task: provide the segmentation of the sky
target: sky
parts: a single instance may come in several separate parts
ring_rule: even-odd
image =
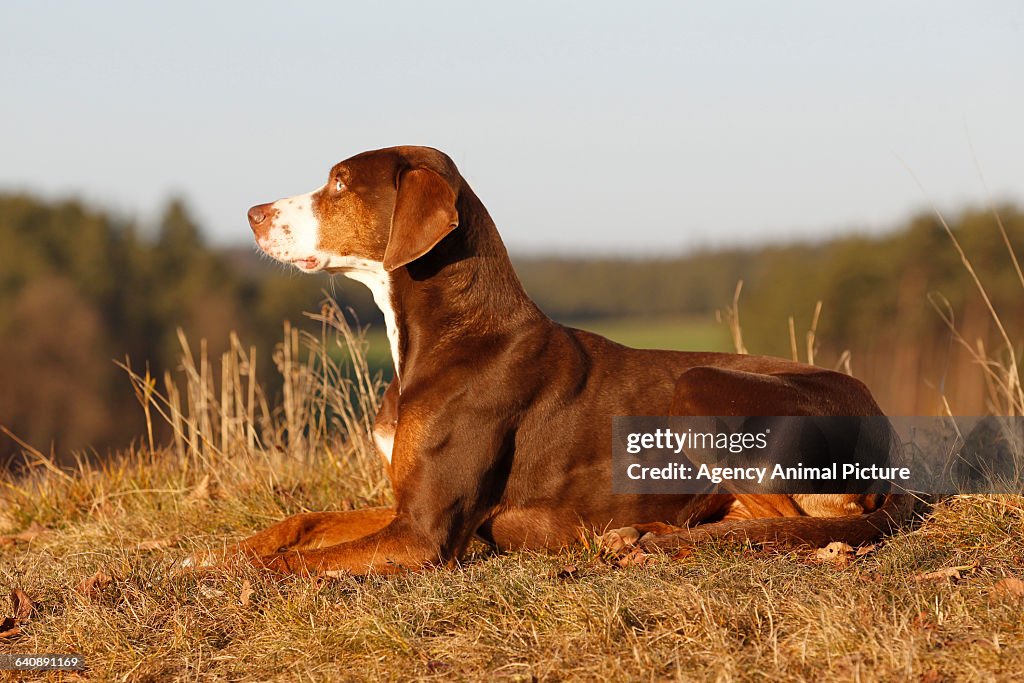
[[[321,186],[331,164],[369,148],[423,143],[447,151],[489,209],[512,251],[572,254],[671,253],[701,247],[820,237],[852,230],[882,231],[931,206],[950,212],[994,198],[1024,203],[1024,5],[1018,2],[556,2],[173,2],[60,2],[8,0],[0,6],[0,191],[31,191],[47,197],[75,196],[150,224],[171,195],[183,195],[214,244],[247,244],[251,238],[244,216],[248,206]]]

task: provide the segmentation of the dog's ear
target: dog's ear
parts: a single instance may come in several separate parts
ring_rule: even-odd
[[[456,196],[449,183],[436,172],[423,168],[414,168],[402,172],[399,178],[397,196],[391,224],[390,233],[383,261],[384,270],[390,272],[419,258],[428,252],[449,233],[458,226],[458,215],[455,204]]]

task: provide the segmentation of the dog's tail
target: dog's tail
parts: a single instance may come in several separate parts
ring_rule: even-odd
[[[879,508],[869,513],[853,516],[829,518],[815,517],[791,517],[729,520],[697,526],[667,535],[652,536],[642,539],[641,544],[644,548],[672,551],[704,541],[715,540],[732,540],[757,544],[767,544],[784,547],[810,546],[816,548],[825,546],[832,542],[839,541],[855,546],[863,544],[894,532],[909,520],[917,500],[915,496],[908,494],[888,494]]]

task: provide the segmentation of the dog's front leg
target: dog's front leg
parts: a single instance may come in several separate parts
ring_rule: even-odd
[[[365,574],[373,572],[392,572],[399,568],[412,569],[451,562],[459,557],[480,525],[494,509],[500,498],[512,452],[510,432],[497,427],[486,430],[469,428],[465,425],[484,425],[494,415],[473,415],[474,410],[489,411],[486,405],[463,408],[465,423],[449,419],[436,410],[417,411],[415,405],[403,411],[396,430],[391,474],[396,500],[393,519],[380,529],[366,536],[331,545],[277,552],[260,560],[263,565],[284,573]]]
[[[388,525],[397,516],[393,508],[378,507],[349,511],[305,513],[294,515],[220,551],[205,550],[185,559],[183,564],[187,567],[211,567],[235,557],[245,557],[253,560],[293,550],[308,550],[336,545],[369,535]]]
[[[280,522],[249,537],[228,549],[227,555],[241,554],[255,557],[264,556],[294,550],[303,550],[321,548],[355,540],[375,532],[389,524],[395,517],[395,509],[381,507],[348,511],[303,513],[291,516]]]
[[[260,558],[258,563],[270,569],[285,574],[321,574],[331,576],[362,575],[373,573],[391,573],[404,569],[415,569],[439,563],[446,559],[442,549],[423,534],[407,516],[399,516],[378,532],[354,540],[322,548],[287,551]]]

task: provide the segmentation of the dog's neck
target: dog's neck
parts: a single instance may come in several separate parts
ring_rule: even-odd
[[[376,303],[384,312],[399,391],[421,369],[435,366],[444,359],[449,363],[459,363],[458,356],[468,343],[535,321],[546,319],[524,290],[515,272],[495,225],[483,205],[468,186],[463,185],[457,201],[459,226],[423,257],[373,282],[365,282],[373,292]]]

